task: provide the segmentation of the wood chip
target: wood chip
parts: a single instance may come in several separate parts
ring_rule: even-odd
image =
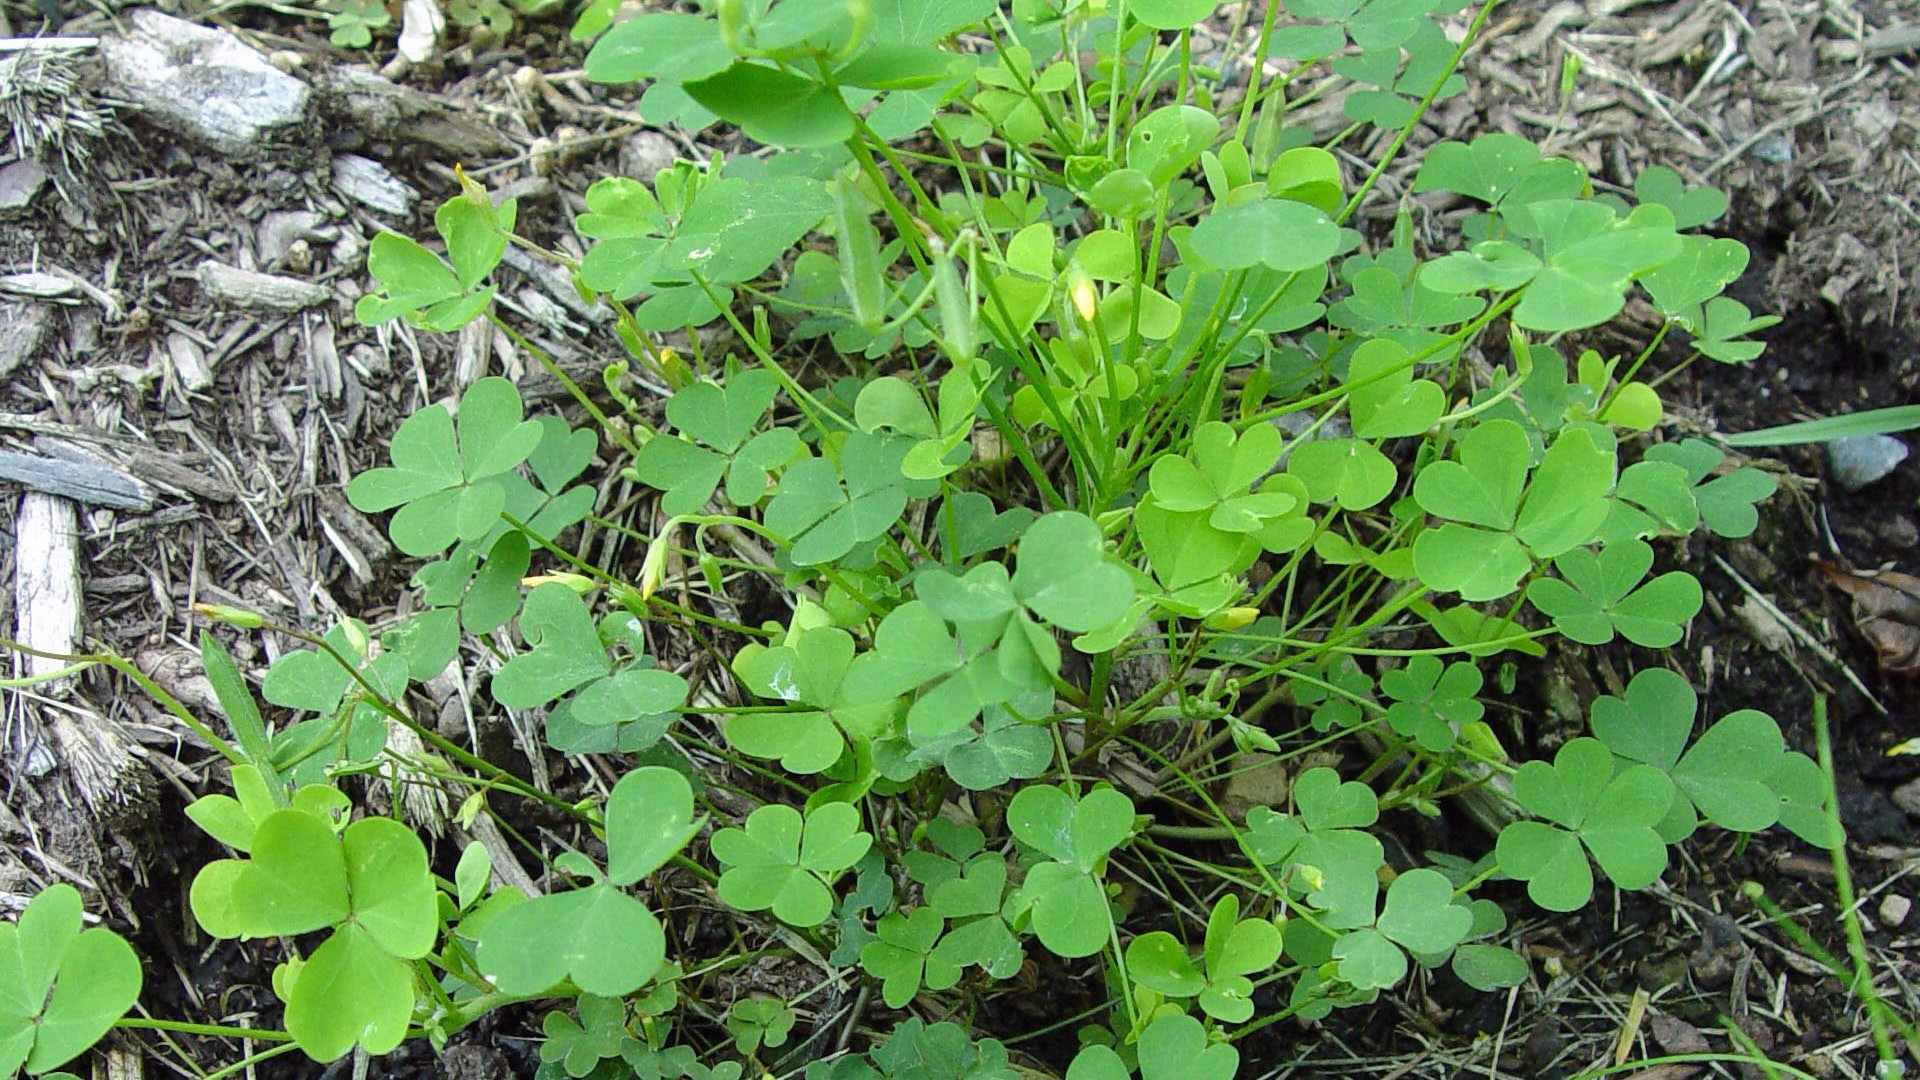
[[[198,344],[181,332],[176,331],[169,334],[166,340],[166,353],[183,388],[190,393],[203,392],[212,386],[213,374],[204,352]]]
[[[48,339],[53,319],[52,309],[42,304],[10,302],[0,302],[0,378],[4,378],[24,362],[35,358]]]
[[[202,286],[216,302],[237,307],[284,312],[292,312],[324,303],[333,297],[332,290],[320,284],[295,278],[245,270],[210,259],[202,262],[197,269],[197,276]]]
[[[0,481],[11,481],[38,492],[59,496],[95,506],[144,511],[152,509],[154,495],[145,484],[127,473],[96,463],[61,460],[34,454],[0,451]]]

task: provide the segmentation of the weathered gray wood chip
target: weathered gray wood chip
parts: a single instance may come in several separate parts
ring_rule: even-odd
[[[150,510],[154,502],[151,488],[132,476],[107,466],[73,461],[63,461],[37,455],[0,450],[0,481],[20,484],[30,489],[58,495],[91,505],[143,511]]]

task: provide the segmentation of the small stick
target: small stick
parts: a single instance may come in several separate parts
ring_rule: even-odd
[[[1872,693],[1847,664],[1752,585],[1721,556],[1715,554],[1710,556],[1716,565],[1731,577],[1744,592],[1788,628],[1796,637],[1819,657],[1840,670],[1848,682],[1882,715],[1888,715],[1888,710]]]

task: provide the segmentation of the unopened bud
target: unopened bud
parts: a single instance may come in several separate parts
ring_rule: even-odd
[[[222,604],[195,603],[193,607],[194,612],[205,618],[244,629],[260,629],[264,624],[264,617],[257,612]]]
[[[561,571],[523,577],[520,583],[530,588],[549,583],[563,584],[578,594],[584,596],[593,591],[597,584],[592,579],[580,574]]]
[[[1098,292],[1092,280],[1076,261],[1067,268],[1067,291],[1075,311],[1083,322],[1092,323],[1098,311]]]
[[[1227,608],[1209,617],[1205,623],[1208,628],[1219,631],[1233,631],[1246,627],[1257,619],[1260,613],[1259,608],[1248,606],[1236,606]]]

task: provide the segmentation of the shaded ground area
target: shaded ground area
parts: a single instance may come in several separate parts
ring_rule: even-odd
[[[545,241],[567,245],[586,184],[605,174],[648,175],[674,156],[729,142],[646,128],[629,93],[586,84],[561,23],[528,22],[497,43],[451,28],[422,64],[396,59],[391,36],[364,53],[329,47],[322,24],[252,7],[174,13],[229,29],[307,96],[292,128],[213,149],[161,115],[79,106],[126,96],[102,84],[99,49],[75,49],[70,70],[86,92],[1,101],[20,155],[21,121],[59,108],[79,133],[50,177],[0,167],[0,436],[4,449],[93,466],[119,478],[118,501],[77,511],[85,637],[129,657],[193,708],[214,711],[195,651],[194,602],[237,604],[312,630],[350,613],[375,624],[404,604],[409,567],[340,493],[348,476],[374,463],[399,418],[496,370],[519,378],[529,397],[560,398],[557,386],[484,325],[451,339],[354,324],[368,240],[383,226],[419,234],[453,182],[453,166],[522,197],[522,221]],[[1526,135],[1623,189],[1650,163],[1727,188],[1734,203],[1722,226],[1755,254],[1740,299],[1785,318],[1751,368],[1696,364],[1664,384],[1674,438],[1914,401],[1916,337],[1920,337],[1920,91],[1916,12],[1898,3],[1566,0],[1504,7],[1470,65],[1471,91],[1442,105],[1369,209],[1391,217],[1426,142],[1499,130]],[[1742,879],[1757,878],[1830,944],[1838,939],[1829,865],[1782,835],[1696,839],[1657,889],[1568,920],[1519,923],[1536,978],[1510,995],[1485,997],[1439,980],[1312,1028],[1285,1023],[1243,1043],[1248,1077],[1334,1070],[1357,1076],[1568,1075],[1615,1059],[1730,1048],[1726,1019],[1765,1050],[1818,1076],[1857,1077],[1870,1056],[1858,1010],[1738,896]],[[1815,565],[1920,572],[1920,477],[1911,461],[1860,491],[1834,484],[1818,448],[1756,456],[1783,484],[1754,537],[1682,553],[1709,591],[1708,608],[1666,660],[1700,687],[1705,715],[1762,707],[1806,750],[1813,694],[1830,693],[1844,803],[1882,986],[1919,1013],[1912,989],[1919,759],[1887,752],[1920,732],[1912,676],[1883,670],[1847,599]],[[251,948],[203,939],[184,910],[189,873],[216,852],[179,813],[209,782],[206,748],[125,684],[93,677],[7,698],[7,799],[0,807],[0,899],[19,900],[60,879],[103,897],[146,956],[154,1013],[237,1024],[274,1011],[267,966]],[[1518,686],[1504,722],[1535,749],[1564,739],[1597,694],[1620,692],[1620,656],[1568,647]],[[520,263],[500,301],[537,344],[589,379],[618,346],[565,283]],[[380,1063],[387,1075],[526,1076],[536,1027],[512,1013],[437,1061],[421,1046]],[[127,11],[56,11],[0,0],[1,34],[113,35],[132,20]],[[476,732],[499,755],[565,789],[578,783],[526,733],[499,723]],[[19,577],[17,485],[0,502],[0,574]],[[263,670],[281,643],[249,634],[230,641],[243,670]],[[1328,135],[1340,128],[1337,89],[1294,118]],[[688,941],[722,932],[692,899],[676,915]],[[1012,1041],[1033,1021],[1010,1003],[983,1024]],[[22,623],[32,594],[0,592],[5,624]],[[1056,1070],[1064,1058],[1042,1038],[1014,1049]],[[1410,851],[1433,839],[1427,823],[1392,823]],[[616,566],[639,557],[605,536],[587,538]],[[234,1046],[185,1042],[203,1062],[230,1060]],[[1441,237],[1449,207],[1430,205],[1419,224]],[[1699,1066],[1663,1066],[1658,1080],[1681,1080]],[[1601,338],[1602,351],[1633,350],[1639,340]]]

